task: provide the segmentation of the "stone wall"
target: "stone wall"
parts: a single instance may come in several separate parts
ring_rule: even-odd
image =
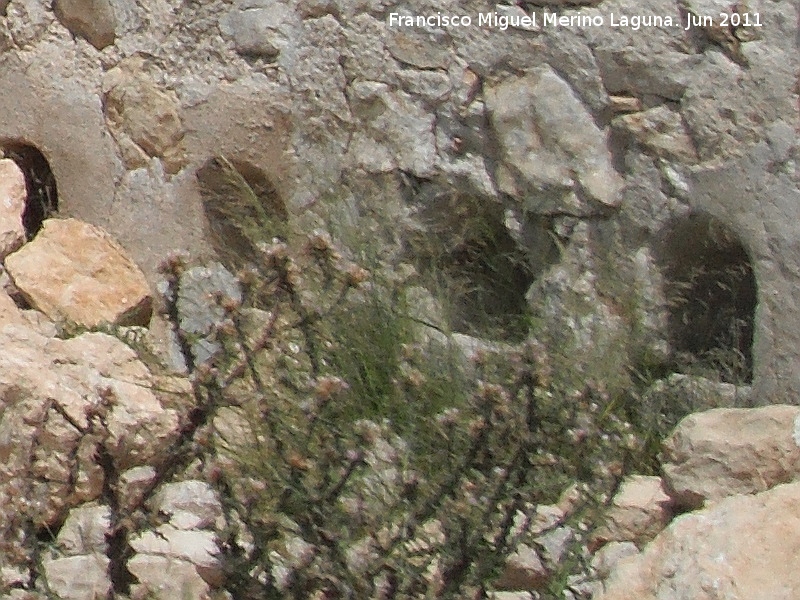
[[[674,362],[660,268],[654,254],[670,224],[698,213],[709,215],[730,230],[750,261],[757,287],[752,353],[754,396],[764,402],[794,402],[800,387],[797,287],[800,270],[795,224],[800,204],[797,135],[800,125],[798,98],[799,14],[793,1],[749,0],[746,11],[759,15],[762,28],[682,27],[689,15],[717,15],[730,7],[714,0],[608,0],[574,8],[557,1],[496,7],[499,14],[537,14],[540,27],[502,31],[489,27],[407,28],[388,25],[389,14],[478,14],[494,8],[475,1],[301,0],[126,3],[116,0],[34,0],[10,0],[0,23],[0,141],[35,145],[47,158],[57,181],[60,211],[104,227],[124,245],[155,283],[157,263],[176,249],[199,256],[210,255],[194,172],[205,159],[218,152],[267,176],[300,224],[318,211],[352,224],[372,214],[390,224],[400,247],[445,197],[468,206],[479,204],[498,216],[526,258],[533,283],[526,297],[543,330],[573,362],[567,377],[625,378],[628,368],[649,361]],[[612,27],[612,15],[669,15],[674,26]],[[605,25],[541,26],[546,12],[602,18]],[[439,219],[440,226],[455,235],[460,223]]]

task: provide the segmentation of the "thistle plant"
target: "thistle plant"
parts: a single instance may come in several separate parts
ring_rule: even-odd
[[[192,374],[200,418],[185,447],[196,455],[207,479],[219,489],[228,523],[217,535],[226,577],[222,585],[236,598],[350,598],[355,599],[486,598],[507,556],[514,551],[538,503],[552,502],[577,479],[611,490],[629,453],[637,450],[626,423],[611,410],[613,403],[598,385],[588,382],[583,393],[565,399],[553,378],[548,357],[534,340],[473,356],[470,361],[442,331],[433,336],[409,309],[401,282],[363,268],[322,229],[300,240],[287,234],[283,213],[269,210],[230,162],[218,157],[197,173],[202,188],[219,192],[204,199],[211,223],[219,225],[217,243],[233,245],[219,250],[242,284],[242,302],[217,297],[225,316],[214,332],[219,351],[211,361],[196,366]]]

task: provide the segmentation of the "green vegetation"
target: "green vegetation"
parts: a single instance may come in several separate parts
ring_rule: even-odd
[[[514,522],[538,503],[554,502],[565,487],[576,481],[592,482],[599,489],[613,488],[627,453],[634,449],[626,424],[605,409],[609,401],[600,388],[591,385],[566,401],[548,376],[548,359],[534,342],[501,351],[480,351],[469,361],[442,332],[425,327],[411,315],[402,292],[344,257],[327,234],[315,231],[300,249],[278,242],[263,247],[263,260],[239,276],[253,307],[224,302],[228,317],[216,333],[224,349],[212,366],[201,366],[196,374],[198,403],[210,412],[214,441],[204,462],[224,498],[230,526],[220,537],[227,569],[226,588],[237,597],[306,598],[315,596],[350,598],[445,598],[486,597],[491,581],[520,538]]]
[[[325,230],[316,230],[303,241],[289,235],[262,237],[276,228],[268,223],[240,245],[245,250],[231,259],[247,299],[241,304],[219,298],[226,317],[215,333],[222,352],[193,372],[198,412],[210,429],[198,451],[207,476],[223,497],[228,526],[219,536],[226,576],[223,586],[236,598],[486,598],[496,575],[526,532],[520,525],[540,503],[554,503],[565,489],[577,484],[582,491],[575,517],[594,524],[624,472],[654,472],[659,443],[685,408],[650,390],[662,371],[626,372],[626,357],[600,349],[597,369],[588,374],[564,365],[574,358],[552,338],[543,345],[533,338],[528,310],[511,311],[511,318],[493,319],[491,295],[470,306],[470,286],[490,293],[496,272],[513,273],[519,257],[496,232],[497,219],[482,224],[475,214],[460,230],[443,228],[434,244],[412,239],[408,252],[415,256],[419,275],[399,276],[386,256],[370,250],[367,231],[341,248]],[[474,319],[492,339],[517,340],[516,345],[460,347],[448,330]],[[261,202],[257,193],[245,193],[236,214],[246,215],[247,228],[232,224],[238,235],[247,236],[260,217],[286,224],[282,217],[245,204]],[[409,281],[436,290],[443,318],[425,319],[410,293]],[[570,552],[550,585],[553,593],[581,563],[580,553]],[[619,339],[616,332],[606,340],[610,349]]]

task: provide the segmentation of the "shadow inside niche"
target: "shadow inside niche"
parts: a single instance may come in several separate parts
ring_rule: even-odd
[[[423,183],[411,200],[422,227],[407,240],[407,249],[423,278],[424,283],[443,303],[449,327],[455,332],[501,340],[520,341],[528,335],[529,309],[526,294],[539,271],[530,261],[529,255],[511,236],[506,228],[503,206],[495,200],[472,196],[441,188],[431,183]]]
[[[58,195],[55,177],[46,158],[39,149],[32,145],[16,141],[7,141],[0,144],[4,156],[14,161],[24,174],[27,192],[26,208],[23,214],[23,225],[28,239],[33,238],[41,228],[44,221],[58,210]]]
[[[276,237],[286,240],[289,214],[286,205],[265,172],[251,163],[218,155],[210,158],[196,171],[196,175],[204,211],[208,221],[210,240],[219,258],[227,268],[235,272],[250,262],[257,260],[259,253],[257,246],[259,242],[267,242]]]
[[[675,362],[675,370],[713,377],[728,383],[751,383],[753,374],[752,349],[755,311],[757,302],[757,285],[749,256],[737,235],[720,220],[706,213],[697,212],[673,221],[662,230],[656,249],[656,259],[662,270],[667,301],[669,338]]]

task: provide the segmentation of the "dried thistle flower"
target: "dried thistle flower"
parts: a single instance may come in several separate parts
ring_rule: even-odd
[[[172,253],[159,263],[158,270],[161,273],[178,277],[183,273],[186,267],[187,259],[183,254],[177,253]]]
[[[323,376],[317,380],[315,388],[315,393],[318,399],[323,402],[326,402],[349,387],[347,383],[339,377],[329,376]]]
[[[369,271],[354,263],[349,263],[344,270],[346,284],[351,287],[357,287],[366,281],[369,277]]]

